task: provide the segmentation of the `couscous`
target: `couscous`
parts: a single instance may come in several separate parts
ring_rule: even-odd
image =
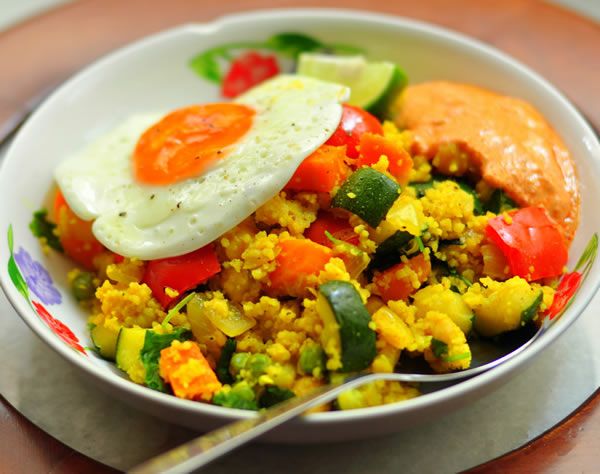
[[[74,296],[89,314],[90,337],[99,356],[114,362],[133,382],[186,399],[233,408],[258,410],[350,374],[363,371],[392,372],[407,359],[422,358],[437,373],[468,369],[472,360],[469,342],[474,338],[492,338],[539,322],[552,307],[556,286],[565,269],[568,247],[576,222],[556,223],[542,206],[529,206],[512,193],[509,181],[490,180],[480,170],[485,157],[457,139],[446,142],[431,133],[424,139],[424,125],[415,118],[415,92],[409,87],[395,102],[398,120],[380,120],[359,107],[343,105],[342,121],[331,137],[300,164],[285,187],[209,244],[186,254],[147,261],[111,252],[94,237],[91,223],[78,217],[58,190],[43,242],[61,249],[79,265],[68,274]],[[335,402],[317,410],[361,408],[406,400],[420,395],[418,385],[398,382],[377,382],[342,393]]]

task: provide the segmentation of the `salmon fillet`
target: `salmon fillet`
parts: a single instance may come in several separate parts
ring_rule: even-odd
[[[450,82],[436,81],[411,86],[406,89],[400,98],[395,121],[399,127],[410,130],[413,135],[412,153],[424,155],[432,160],[442,144],[454,144],[469,154],[473,163],[479,170],[484,180],[493,187],[502,189],[520,206],[543,206],[559,226],[568,245],[572,241],[579,221],[580,205],[580,196],[574,163],[567,149],[558,135],[535,108],[522,100],[497,94],[475,86]]]

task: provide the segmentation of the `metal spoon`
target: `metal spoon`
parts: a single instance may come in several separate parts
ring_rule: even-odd
[[[400,373],[367,373],[355,375],[341,382],[320,387],[307,395],[290,399],[258,413],[256,417],[235,422],[208,433],[147,461],[128,472],[135,474],[151,474],[155,473],[170,474],[194,471],[215,459],[246,443],[315,406],[331,401],[344,391],[377,380],[408,382],[449,382],[468,378],[498,366],[522,352],[543,334],[557,318],[550,320],[546,318],[542,324],[533,335],[523,342],[522,337],[530,336],[531,332],[499,345],[488,343],[482,340],[470,344],[473,356],[472,367],[464,371],[444,374]]]

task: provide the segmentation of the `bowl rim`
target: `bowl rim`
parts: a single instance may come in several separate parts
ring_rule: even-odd
[[[177,35],[191,33],[201,35],[209,35],[236,24],[256,21],[273,21],[283,16],[293,16],[297,19],[314,19],[338,21],[348,20],[403,29],[447,41],[457,46],[494,58],[505,66],[532,79],[564,109],[572,115],[581,131],[590,138],[591,147],[596,148],[596,154],[600,157],[600,144],[589,123],[563,93],[536,72],[505,53],[479,40],[443,27],[403,17],[353,9],[331,8],[280,8],[276,9],[262,9],[221,16],[209,22],[184,24],[144,37],[108,53],[77,72],[58,87],[36,110],[17,134],[0,165],[0,180],[4,176],[2,172],[11,156],[16,144],[27,139],[29,125],[41,112],[60,100],[63,93],[80,81],[84,81],[114,60],[133,53],[139,48],[143,48]],[[297,419],[293,422],[314,425],[354,421],[420,410],[444,401],[454,400],[505,376],[537,355],[569,327],[579,316],[587,306],[600,286],[600,273],[597,262],[590,273],[590,285],[582,292],[552,329],[521,353],[494,369],[440,390],[411,399],[386,405],[351,410],[308,414]],[[139,397],[177,411],[193,412],[220,418],[224,421],[232,421],[256,416],[256,412],[227,408],[181,399],[137,384],[88,362],[60,340],[41,321],[4,276],[4,272],[0,272],[0,284],[13,308],[34,333],[66,360],[107,386],[134,398]],[[592,156],[590,161],[600,176],[600,161]]]

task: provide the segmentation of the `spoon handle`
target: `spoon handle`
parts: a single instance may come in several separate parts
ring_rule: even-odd
[[[184,472],[191,472],[203,466],[222,455],[252,440],[283,423],[301,414],[309,408],[328,402],[335,398],[339,393],[369,380],[378,378],[376,373],[357,376],[340,384],[332,384],[321,387],[304,396],[292,398],[263,411],[256,416],[238,421],[224,426],[190,441],[145,462],[128,471],[133,474],[172,474]]]

